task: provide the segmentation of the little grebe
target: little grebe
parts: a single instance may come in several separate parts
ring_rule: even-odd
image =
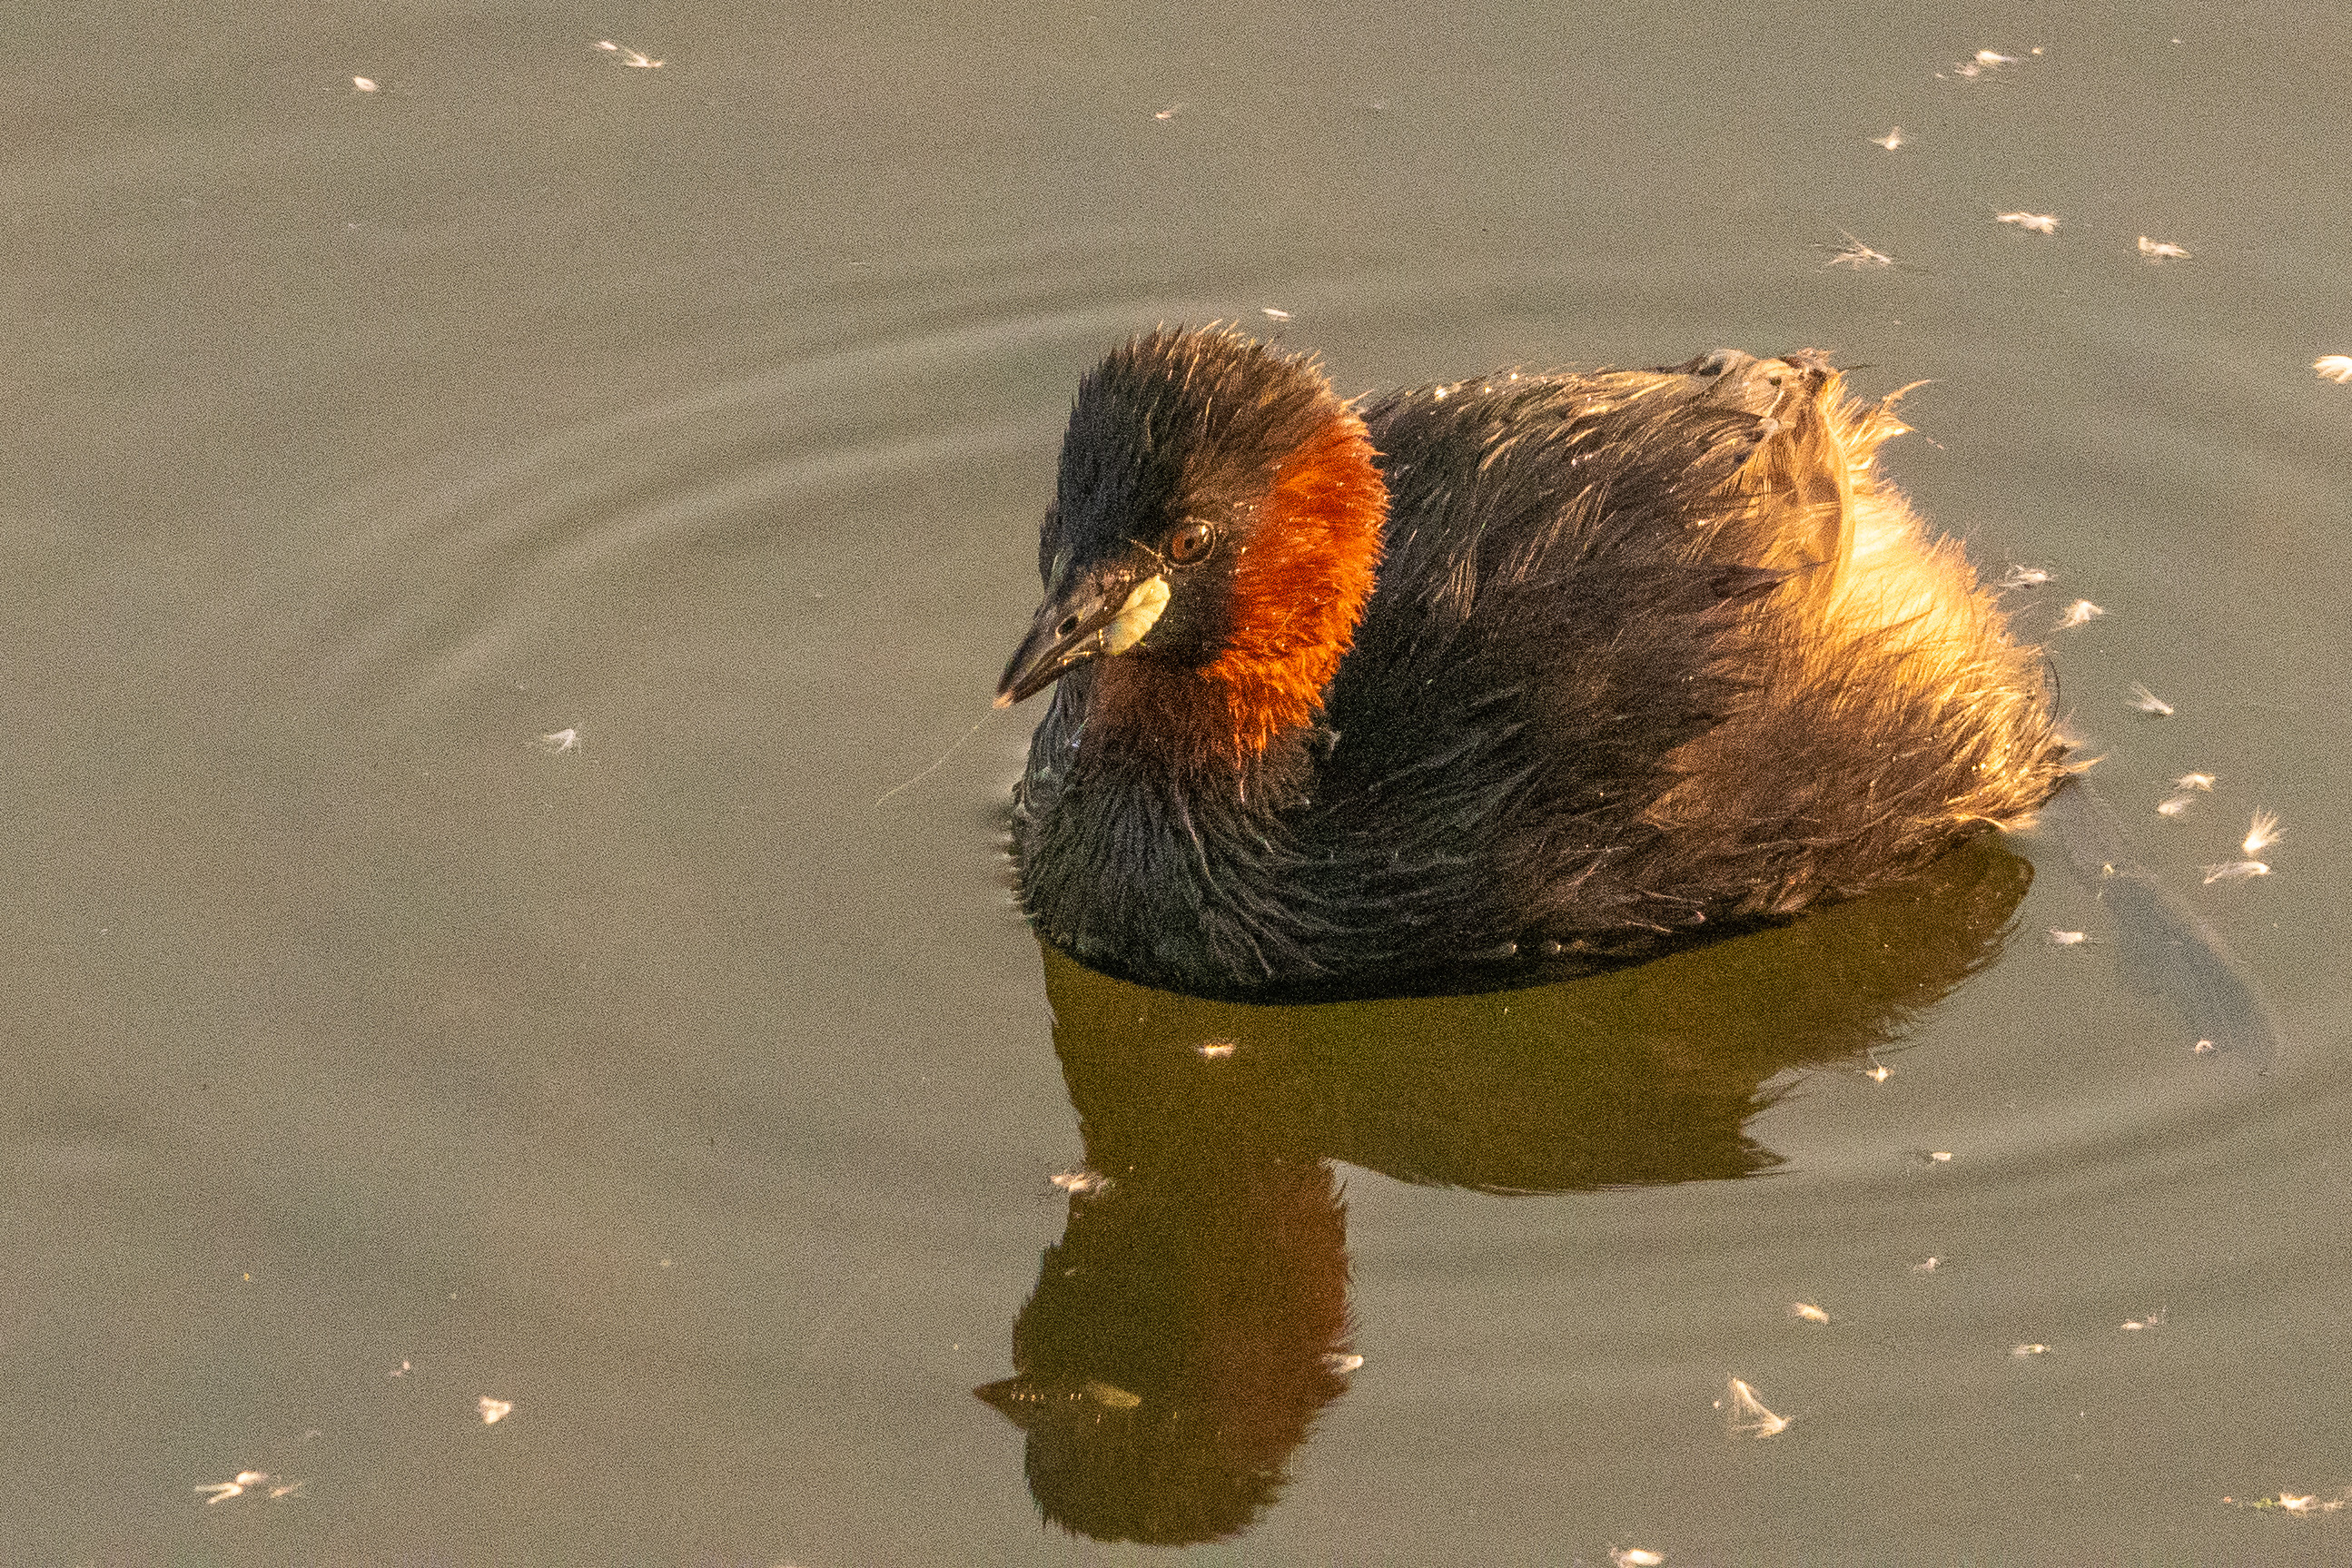
[[[1905,878],[1971,833],[2021,825],[2070,775],[2040,652],[2011,643],[1992,591],[1871,471],[1875,448],[1902,427],[1887,405],[1849,400],[1826,356],[1809,350],[1769,361],[1721,350],[1663,371],[1494,376],[1341,401],[1314,361],[1214,329],[1156,331],[1113,351],[1079,386],[1040,544],[1045,601],[1001,681],[999,706],[1060,685],[1033,742],[1013,811],[1023,901],[1041,937],[1097,969],[1169,988],[1222,996],[1375,994],[1488,985],[1506,974],[1628,963]]]

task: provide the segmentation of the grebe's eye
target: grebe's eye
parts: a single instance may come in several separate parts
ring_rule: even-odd
[[[1214,531],[1208,524],[1195,520],[1187,522],[1173,532],[1167,541],[1165,552],[1171,561],[1180,566],[1194,564],[1203,559],[1210,554],[1215,540]]]

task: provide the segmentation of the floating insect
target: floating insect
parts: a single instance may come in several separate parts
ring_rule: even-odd
[[[2216,776],[2200,772],[2190,772],[2180,777],[2174,781],[2174,788],[2179,790],[2194,790],[2210,793],[2216,782]]]
[[[2086,944],[2089,939],[2086,932],[2051,928],[2046,932],[2045,940],[2050,946],[2057,947],[2070,947]]]
[[[1287,322],[1294,319],[1290,311],[1273,307],[1264,307],[1261,313],[1268,319],[1276,322]]]
[[[495,1425],[511,1414],[515,1407],[513,1402],[483,1396],[477,1400],[477,1409],[483,1425]]]
[[[1871,139],[1875,144],[1890,152],[1895,151],[1905,144],[1905,139],[1899,126],[1891,129],[1887,134],[1881,138]]]
[[[2152,265],[2169,260],[2189,259],[2191,254],[2184,247],[2174,243],[2156,241],[2146,235],[2137,237],[2137,252]]]
[[[2032,213],[2019,211],[1997,215],[1995,222],[2042,235],[2052,235],[2056,232],[2059,221],[2055,214]]]
[[[1802,1321],[1819,1324],[1827,1324],[1832,1321],[1829,1312],[1817,1305],[1802,1302],[1791,1303],[1790,1310],[1790,1315]]]
[[[2018,588],[2037,588],[2045,585],[2055,580],[2053,574],[2046,569],[2012,565],[2009,571],[2000,581],[1998,586],[2004,589]]]

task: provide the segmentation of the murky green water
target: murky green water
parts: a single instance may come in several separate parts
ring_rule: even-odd
[[[2347,23],[2311,7],[1985,10],[1931,21],[1862,5],[1717,10],[782,12],[692,4],[624,17],[456,7],[54,11],[14,28],[0,580],[0,847],[6,853],[0,1557],[24,1563],[1017,1563],[1176,1559],[1101,1538],[1225,1536],[1184,1562],[1594,1563],[1637,1546],[1683,1564],[2337,1562],[2352,1556],[2343,1378],[2352,1124],[2345,834],[2352,394],[2309,367],[2352,348]],[[2200,1054],[2055,842],[1985,846],[1912,894],[1586,985],[1460,1000],[1263,1011],[1154,996],[1041,956],[1007,900],[998,818],[1033,716],[986,708],[1034,595],[1034,534],[1076,376],[1137,328],[1276,310],[1348,391],[1517,364],[1660,363],[1715,345],[1832,348],[1874,391],[1926,377],[1888,468],[1983,564],[2056,572],[2018,598],[2029,631],[2085,597],[2107,613],[2051,643],[2132,854],[2238,955],[2280,1020],[2276,1060]],[[2259,807],[2284,823],[2267,880],[2203,886]],[[1728,1376],[1794,1424],[1765,1441],[1726,1433]],[[2175,821],[2152,807],[2191,768],[2220,783]],[[1119,1179],[1073,1196],[1048,1179],[1092,1163]],[[1898,265],[1830,266],[1852,239]]]

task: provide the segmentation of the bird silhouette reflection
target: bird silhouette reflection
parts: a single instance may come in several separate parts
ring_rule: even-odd
[[[1335,1161],[1413,1182],[1511,1196],[1748,1176],[1780,1162],[1745,1131],[1797,1068],[1851,1060],[1897,1037],[1916,1016],[1994,956],[2032,875],[2028,862],[1988,839],[1947,856],[1916,881],[1779,927],[1614,972],[1487,995],[1291,1006],[1243,1005],[1176,995],[1107,977],[1043,947],[1057,1052],[1097,1186],[1071,1193],[1065,1235],[1042,1256],[1037,1285],[1013,1326],[1013,1375],[975,1391],[1024,1430],[1026,1482],[1049,1521],[1096,1539],[1181,1545],[1246,1531],[1279,1494],[1291,1458],[1322,1408],[1345,1389],[1353,1360],[1344,1207]]]

